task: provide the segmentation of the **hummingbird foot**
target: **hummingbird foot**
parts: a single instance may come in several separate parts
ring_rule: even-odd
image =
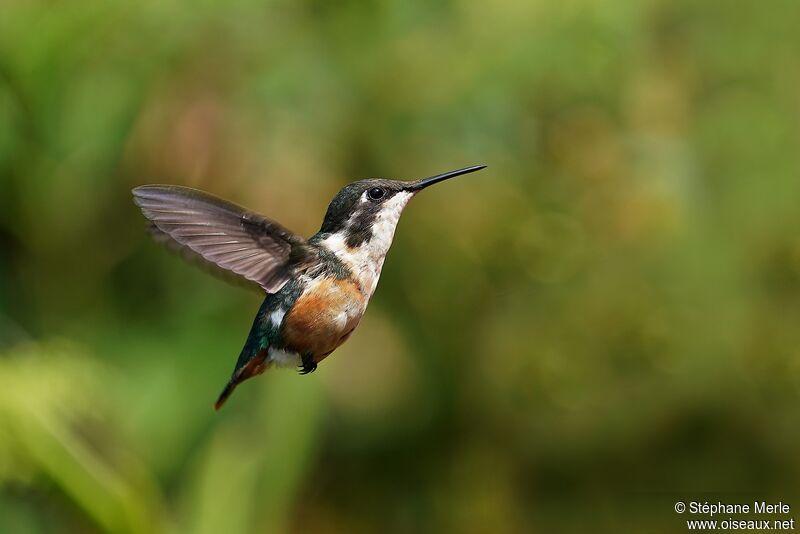
[[[299,375],[305,375],[313,372],[317,369],[317,364],[314,360],[312,355],[307,354],[302,357],[302,365],[299,369]]]

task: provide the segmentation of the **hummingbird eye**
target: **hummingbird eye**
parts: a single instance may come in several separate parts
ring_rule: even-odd
[[[377,200],[381,199],[384,195],[385,193],[383,189],[378,187],[374,187],[370,189],[367,192],[368,197],[372,200]]]

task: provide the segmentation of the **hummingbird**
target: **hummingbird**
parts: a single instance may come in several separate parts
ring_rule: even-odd
[[[271,219],[202,191],[174,185],[142,185],[132,190],[135,203],[150,222],[151,231],[157,239],[210,267],[228,272],[257,285],[266,293],[231,376],[214,405],[218,411],[239,384],[273,367],[294,367],[303,375],[315,371],[318,364],[348,339],[359,323],[375,290],[401,214],[411,198],[427,187],[448,179],[483,169],[486,165],[476,165],[413,181],[405,181],[376,178],[356,181],[343,187],[330,202],[320,230],[306,240]]]

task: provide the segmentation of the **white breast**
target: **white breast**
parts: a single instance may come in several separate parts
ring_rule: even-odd
[[[408,192],[399,192],[384,203],[373,224],[371,239],[358,247],[348,247],[346,243],[347,229],[331,235],[320,243],[336,255],[351,271],[369,299],[374,292],[381,272],[385,257],[392,243],[395,230],[403,210],[413,194]],[[363,202],[369,202],[364,197]]]

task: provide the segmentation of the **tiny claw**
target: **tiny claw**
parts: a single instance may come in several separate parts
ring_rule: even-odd
[[[302,364],[299,371],[298,371],[300,375],[305,375],[311,373],[315,371],[317,367],[317,363],[314,361],[312,356],[307,355],[302,358]]]

